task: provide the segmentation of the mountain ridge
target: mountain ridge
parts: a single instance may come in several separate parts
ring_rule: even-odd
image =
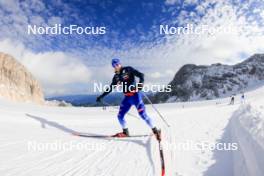
[[[257,84],[264,84],[264,54],[255,54],[250,57],[244,61],[234,65],[227,65],[218,63],[210,65],[201,65],[189,64],[183,65],[175,75],[173,79],[169,84],[173,87],[171,92],[160,92],[154,95],[151,99],[156,103],[171,102],[184,101],[207,100],[223,97],[229,96],[233,94],[241,93],[245,91],[245,89],[255,86]]]

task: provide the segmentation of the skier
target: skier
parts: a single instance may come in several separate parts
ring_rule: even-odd
[[[244,104],[245,102],[245,96],[243,92],[242,91],[241,100],[241,104]]]
[[[106,89],[104,93],[97,97],[96,101],[101,102],[103,98],[111,92],[112,92],[113,86],[116,86],[121,84],[123,89],[122,90],[124,94],[124,98],[121,103],[119,110],[118,116],[118,120],[123,130],[123,132],[118,133],[113,136],[117,137],[127,137],[129,136],[129,132],[126,123],[125,118],[124,118],[126,113],[128,112],[132,105],[135,105],[141,118],[143,119],[152,130],[154,134],[159,142],[161,139],[160,130],[157,129],[153,124],[152,120],[146,113],[145,107],[140,90],[142,90],[144,81],[144,74],[129,66],[123,67],[121,64],[120,60],[116,58],[112,59],[112,66],[114,69],[115,73],[113,77],[112,82],[108,88],[109,89]],[[136,83],[135,77],[139,77],[139,83]]]
[[[235,98],[234,95],[232,96],[231,97],[230,105],[234,105]]]

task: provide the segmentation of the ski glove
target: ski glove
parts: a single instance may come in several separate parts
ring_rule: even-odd
[[[141,91],[143,88],[143,83],[138,83],[137,86],[137,90]]]

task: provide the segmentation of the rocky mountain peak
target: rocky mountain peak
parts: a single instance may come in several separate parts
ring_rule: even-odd
[[[189,64],[182,66],[176,74],[172,81],[169,83],[172,88],[172,92],[167,93],[158,93],[153,97],[153,101],[157,103],[160,102],[185,101],[189,101],[207,99],[211,99],[228,96],[242,92],[246,89],[253,87],[259,84],[264,84],[264,54],[255,54],[244,61],[235,65],[224,65],[219,63],[210,65],[199,65]]]
[[[0,97],[11,100],[15,101],[26,102],[32,102],[40,104],[44,103],[44,98],[42,90],[40,85],[38,82],[26,68],[11,56],[7,54],[0,52]]]

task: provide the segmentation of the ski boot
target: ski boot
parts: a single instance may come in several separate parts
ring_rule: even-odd
[[[152,127],[152,130],[155,136],[158,141],[161,141],[161,130],[156,128],[155,126],[153,129]]]
[[[126,128],[122,130],[124,131],[119,133],[118,133],[112,136],[113,137],[121,137],[119,138],[125,137],[129,137],[129,133],[128,128]]]

